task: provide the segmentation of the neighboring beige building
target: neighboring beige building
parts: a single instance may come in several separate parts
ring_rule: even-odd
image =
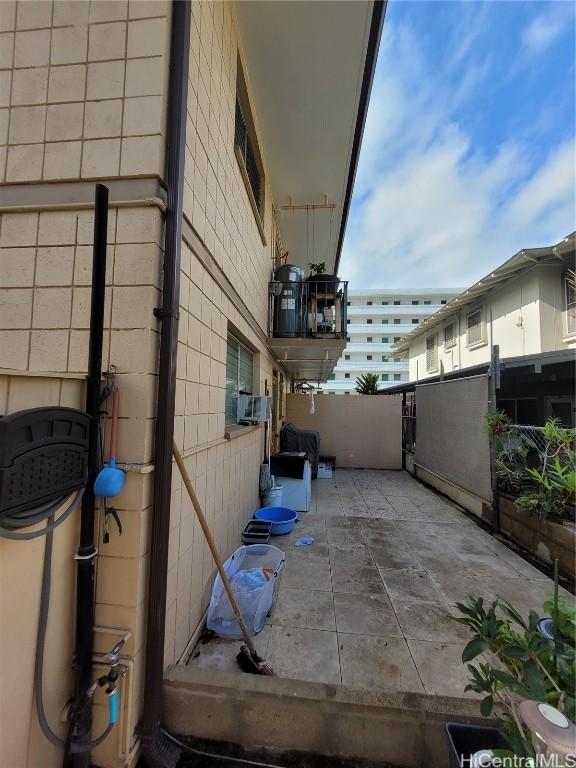
[[[458,295],[433,315],[425,320],[400,342],[395,345],[395,351],[409,355],[409,380],[415,382],[490,363],[492,346],[497,345],[500,359],[515,358],[576,348],[576,293],[568,270],[574,270],[574,249],[575,237],[574,233],[555,245],[546,248],[524,249],[475,284]]]
[[[165,0],[5,1],[0,3],[0,256],[0,415],[49,404],[84,408],[90,302],[94,184],[97,179],[110,187],[108,266],[103,370],[114,370],[121,397],[118,461],[127,471],[127,487],[115,500],[124,528],[123,536],[111,525],[109,543],[104,543],[101,515],[97,526],[96,651],[106,651],[121,637],[127,637],[122,660],[129,672],[122,684],[120,724],[93,754],[94,764],[110,767],[134,763],[139,751],[135,728],[143,709],[147,609],[156,574],[148,578],[152,519],[165,520],[170,529],[165,618],[165,666],[181,658],[202,621],[210,596],[215,567],[176,469],[172,473],[171,510],[153,508],[160,323],[153,310],[161,305],[165,251],[170,55],[173,5]],[[341,338],[273,340],[268,333],[269,283],[280,254],[288,248],[291,263],[306,264],[306,220],[297,210],[276,213],[286,203],[331,203],[331,218],[318,216],[315,246],[330,270],[337,271],[384,10],[382,2],[358,1],[318,3],[192,2],[185,152],[174,435],[223,557],[239,546],[241,529],[259,503],[258,476],[263,454],[263,426],[238,427],[233,401],[239,390],[273,394],[275,429],[284,413],[283,395],[305,361],[309,377],[325,382],[345,344]],[[60,766],[63,755],[41,733],[33,705],[33,670],[44,541],[15,542],[0,538],[0,764],[9,768]],[[52,591],[44,681],[46,708],[52,728],[65,737],[64,711],[71,694],[76,550],[80,515],[74,514],[55,534]],[[104,695],[96,694],[94,734],[104,731],[107,713]]]

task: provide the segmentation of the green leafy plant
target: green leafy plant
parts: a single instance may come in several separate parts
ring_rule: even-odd
[[[561,636],[572,644],[576,644],[576,605],[572,604],[564,596],[558,596],[556,605],[552,595],[544,602],[544,610],[552,616],[554,624]]]
[[[326,266],[325,262],[321,262],[317,263],[308,263],[309,273],[310,277],[317,275],[324,274],[326,270]]]
[[[576,431],[562,427],[559,418],[549,418],[541,431],[508,425],[504,431],[497,427],[498,419],[495,415],[493,420],[496,451],[493,470],[500,488],[517,496],[516,503],[518,507],[542,518],[561,519],[572,517],[576,498],[576,458],[575,443]]]
[[[360,376],[357,379],[355,390],[358,394],[371,395],[378,394],[378,374],[368,373]]]
[[[491,409],[485,413],[484,418],[486,428],[489,433],[494,434],[501,434],[505,432],[510,422],[510,418],[505,411],[496,409]]]
[[[521,700],[529,699],[548,703],[564,712],[568,719],[573,720],[576,714],[575,692],[576,676],[576,658],[573,645],[548,639],[540,633],[538,626],[540,619],[535,611],[531,611],[527,621],[508,601],[499,598],[486,607],[482,598],[470,596],[456,605],[460,615],[451,618],[469,628],[473,636],[463,650],[462,661],[466,664],[471,676],[470,681],[465,690],[481,694],[480,712],[485,717],[491,716],[495,705],[500,705],[503,732],[514,754],[524,757],[534,757],[534,752],[530,735],[520,719],[516,708]],[[563,611],[563,621],[574,621],[570,608],[558,599],[557,617]],[[545,603],[545,609],[554,605],[553,599]],[[482,655],[486,660],[470,663]]]

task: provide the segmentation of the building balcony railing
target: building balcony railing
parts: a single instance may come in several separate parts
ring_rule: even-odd
[[[296,282],[282,282],[274,281],[269,284],[269,319],[268,336],[277,339],[345,339],[347,328],[347,296],[348,282],[335,279],[324,280]]]
[[[357,335],[379,337],[383,336],[406,335],[416,328],[418,324],[406,323],[397,324],[391,323],[383,323],[377,322],[370,324],[352,322],[347,324],[348,335],[353,337]]]
[[[333,391],[333,392],[354,391],[356,386],[356,378],[347,379],[329,380],[321,384],[321,389],[326,392]],[[402,381],[388,380],[390,381],[378,381],[378,388],[382,390],[402,384]]]
[[[395,362],[397,361],[344,361],[340,359],[335,369],[335,372],[406,372],[410,369],[408,360]]]
[[[377,305],[371,306],[351,304],[348,308],[348,316],[351,317],[404,317],[408,316],[413,317],[422,317],[430,315],[441,309],[443,305],[439,304],[423,305],[424,304],[414,305],[407,304],[399,305]]]

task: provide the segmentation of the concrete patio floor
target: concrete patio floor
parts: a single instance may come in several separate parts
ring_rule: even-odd
[[[473,593],[492,601],[498,594],[509,600],[525,615],[532,608],[541,613],[543,602],[552,589],[551,580],[464,515],[457,506],[423,486],[406,473],[396,471],[338,470],[332,480],[315,480],[312,512],[303,514],[293,533],[271,541],[286,552],[286,564],[278,581],[274,608],[264,630],[254,640],[259,653],[270,663],[278,677],[378,691],[410,691],[447,696],[463,697],[468,673],[461,661],[462,649],[468,638],[467,630],[447,618],[455,602]],[[197,645],[188,664],[199,668],[237,671],[235,657],[241,643],[217,638]],[[295,548],[295,541],[305,533],[315,537],[313,546]]]

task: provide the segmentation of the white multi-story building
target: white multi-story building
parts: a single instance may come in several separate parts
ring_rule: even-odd
[[[360,289],[348,291],[347,314],[348,342],[343,354],[327,383],[321,385],[324,392],[334,394],[355,394],[356,379],[364,373],[377,373],[379,380],[379,387],[383,389],[409,379],[407,354],[394,351],[392,347],[406,336],[425,318],[437,311],[461,290],[450,288],[445,289]]]

